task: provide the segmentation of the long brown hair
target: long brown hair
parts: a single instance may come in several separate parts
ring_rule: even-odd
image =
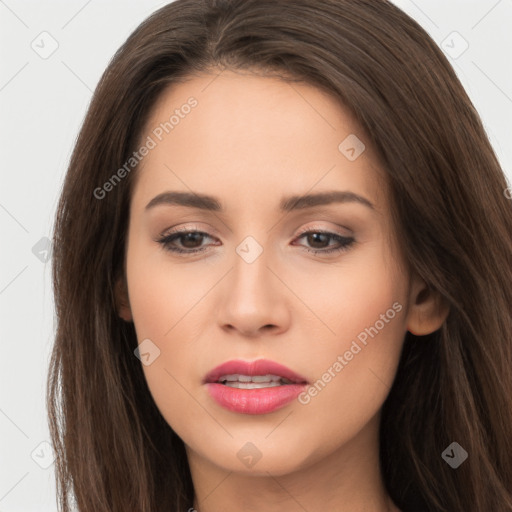
[[[115,286],[123,272],[128,213],[135,167],[100,200],[95,192],[132,156],[151,108],[166,87],[196,72],[226,69],[253,69],[312,84],[337,97],[355,115],[384,166],[391,193],[391,205],[396,231],[407,264],[450,304],[450,315],[439,330],[421,338],[407,332],[398,371],[381,415],[381,465],[388,492],[399,507],[441,511],[511,512],[512,504],[512,202],[505,195],[506,180],[477,113],[446,57],[419,24],[386,0],[177,0],[154,13],[136,29],[110,62],[95,91],[69,165],[55,219],[53,273],[57,327],[48,380],[47,399],[50,430],[55,451],[59,509],[66,512],[74,502],[80,512],[187,510],[193,503],[193,487],[183,443],[163,419],[149,393],[139,360],[133,354],[137,341],[133,323],[123,322],[116,313]],[[468,459],[455,470],[440,455],[454,441],[468,452]]]

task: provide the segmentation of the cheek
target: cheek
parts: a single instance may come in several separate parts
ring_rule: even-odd
[[[378,411],[390,390],[398,365],[406,329],[405,315],[407,282],[399,267],[388,263],[394,261],[387,252],[386,245],[375,243],[352,257],[347,257],[336,273],[317,274],[315,281],[316,288],[324,291],[315,302],[315,295],[309,295],[309,305],[329,328],[324,330],[323,342],[316,343],[309,353],[314,381],[300,403],[321,423],[329,418],[339,425],[351,423],[356,428],[367,421]]]
[[[197,366],[198,347],[196,342],[200,339],[202,330],[198,317],[204,316],[204,297],[218,279],[216,273],[203,269],[199,272],[191,270],[185,271],[186,265],[182,267],[178,264],[171,264],[158,248],[135,243],[129,246],[127,262],[128,293],[133,320],[139,344],[145,343],[150,354],[150,364],[143,364],[142,368],[151,394],[158,408],[166,420],[175,430],[180,432],[190,427],[191,418],[197,415],[197,425],[202,425],[201,409],[190,393],[196,383],[192,383],[191,370]]]
[[[214,276],[208,276],[208,270],[202,270],[203,274],[199,273],[185,263],[177,262],[166,255],[164,250],[154,242],[141,240],[129,246],[127,262],[127,270],[128,288],[130,305],[139,341],[145,338],[152,338],[169,341],[182,324],[187,322],[190,313],[195,314],[195,309],[211,286]]]
[[[293,291],[306,306],[302,319],[296,320],[302,328],[321,333],[322,343],[311,343],[310,348],[321,353],[337,355],[349,349],[352,341],[358,338],[364,342],[365,336],[370,337],[366,329],[377,324],[378,340],[388,340],[389,343],[381,343],[372,350],[377,351],[380,346],[385,353],[389,344],[396,340],[398,346],[405,331],[403,315],[399,311],[406,311],[405,304],[407,289],[406,277],[395,261],[383,239],[376,237],[372,242],[367,242],[356,251],[348,253],[335,263],[319,265],[314,269],[303,268],[299,273],[293,268],[286,271],[285,280],[293,284]],[[371,333],[376,334],[372,328]]]

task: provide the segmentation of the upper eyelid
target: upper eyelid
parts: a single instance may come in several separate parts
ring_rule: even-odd
[[[303,233],[317,230],[320,232],[330,233],[344,237],[350,237],[354,234],[352,229],[344,226],[338,226],[338,228],[333,228],[316,225],[308,226],[304,228],[300,228],[296,236],[303,234]],[[198,232],[210,236],[220,236],[220,232],[216,229],[211,227],[203,230],[199,226],[192,224],[193,225],[178,228],[176,229],[166,229],[160,232],[159,236],[162,237],[178,233]],[[350,232],[346,234],[338,232],[339,229],[345,229]]]

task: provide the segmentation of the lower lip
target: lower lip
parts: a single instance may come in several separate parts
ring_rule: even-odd
[[[290,384],[266,388],[248,389],[235,388],[218,383],[206,383],[207,390],[215,401],[220,405],[230,411],[247,414],[266,414],[277,410],[283,407],[295,399],[305,388],[307,384]]]

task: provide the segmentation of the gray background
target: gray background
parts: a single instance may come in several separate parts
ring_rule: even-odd
[[[0,300],[2,357],[0,363],[0,512],[56,511],[53,456],[50,448],[45,405],[45,381],[54,328],[48,245],[46,239],[51,237],[53,216],[69,157],[93,90],[112,55],[142,20],[166,2],[77,0],[43,1],[0,0],[0,128],[1,154],[0,222],[2,237],[0,268]],[[396,4],[419,22],[445,51],[482,118],[488,134],[508,177],[512,183],[512,139],[510,118],[512,113],[512,73],[510,56],[512,52],[512,0],[394,0]]]

